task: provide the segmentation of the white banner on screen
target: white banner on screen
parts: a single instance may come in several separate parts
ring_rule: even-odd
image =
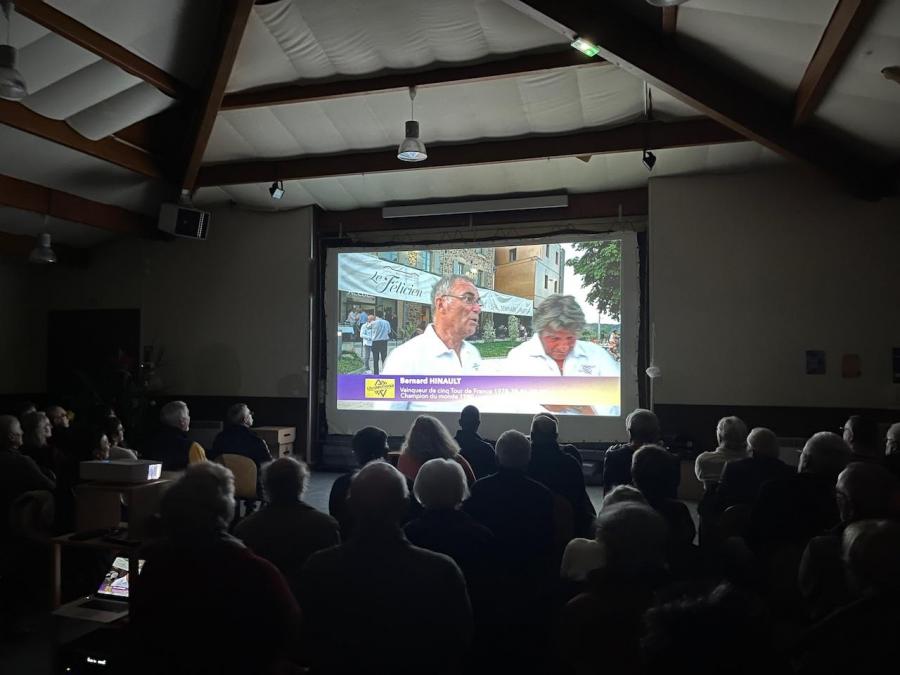
[[[345,253],[340,256],[338,275],[338,290],[390,299],[430,304],[432,289],[440,277],[435,274],[382,259],[370,254],[358,253]],[[533,312],[533,303],[531,299],[500,293],[490,289],[478,288],[483,311],[522,316],[531,316]]]

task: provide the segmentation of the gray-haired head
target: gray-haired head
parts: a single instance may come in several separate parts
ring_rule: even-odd
[[[891,425],[887,431],[886,436],[886,444],[885,448],[888,455],[900,453],[900,422]]]
[[[780,449],[777,436],[773,431],[767,428],[757,427],[751,430],[747,437],[747,445],[754,457],[763,457],[778,458],[780,454]]]
[[[427,460],[420,468],[414,483],[414,493],[419,502],[427,509],[453,509],[468,497],[468,489],[464,472],[461,465],[453,459],[438,459]]]
[[[630,577],[641,577],[661,571],[665,568],[666,545],[668,538],[668,526],[661,516],[648,505],[632,501],[615,504],[601,510],[595,521],[595,538],[606,550],[606,560],[604,569],[617,575],[626,575]]]
[[[740,418],[733,416],[729,416],[720,419],[717,425],[716,430],[717,439],[720,446],[732,450],[746,450],[747,430],[746,424]]]
[[[432,307],[435,307],[436,301],[439,297],[450,295],[453,285],[459,281],[463,281],[474,285],[473,279],[465,275],[453,274],[448,274],[441,277],[435,284],[432,290],[431,299]]]
[[[504,468],[524,470],[528,467],[531,457],[531,444],[527,436],[516,430],[508,430],[498,437],[495,448],[499,465]]]
[[[160,408],[160,421],[165,425],[187,431],[190,423],[190,418],[188,406],[182,401],[171,401]]]
[[[0,415],[0,450],[17,449],[22,446],[23,438],[23,432],[22,427],[18,419],[12,415]]]
[[[546,297],[534,310],[532,325],[534,331],[539,332],[547,329],[555,331],[564,330],[580,335],[586,323],[584,313],[574,296],[554,294]]]
[[[846,467],[850,454],[850,448],[843,438],[831,432],[817,432],[805,444],[800,457],[798,467],[799,472],[820,474],[835,480],[840,472]]]
[[[601,504],[601,510],[615,504],[627,502],[634,502],[644,504],[648,503],[642,492],[633,486],[623,484],[617,486],[604,495]]]
[[[657,416],[650,410],[638,408],[628,414],[625,421],[625,425],[631,442],[636,445],[650,444],[655,443],[659,440],[660,432],[660,426]]]
[[[310,473],[306,464],[292,457],[281,457],[263,465],[262,483],[265,494],[271,504],[290,504],[296,502],[302,495],[306,488]]]
[[[836,482],[836,496],[842,522],[850,522],[867,519],[889,517],[900,486],[896,477],[885,467],[869,462],[851,462],[839,475]]]
[[[551,441],[556,439],[558,435],[558,421],[541,413],[539,413],[533,417],[531,424],[530,431],[531,439],[533,443],[540,443],[544,441]]]
[[[864,520],[847,526],[844,531],[842,541],[843,557],[851,578],[852,584],[860,592],[895,592],[900,590],[900,576],[896,572],[900,567],[900,524],[887,520]]]
[[[227,530],[229,524],[234,514],[234,478],[232,472],[224,466],[211,462],[205,461],[188,466],[181,477],[177,479],[165,493],[161,502],[160,511],[164,527],[172,537],[191,541],[199,537],[214,535]]]
[[[48,417],[44,412],[38,411],[33,411],[25,414],[21,416],[21,426],[24,436],[25,443],[33,446],[42,447],[47,444],[52,435],[52,426]]]
[[[349,503],[351,511],[362,529],[390,525],[398,525],[407,508],[408,488],[405,477],[392,465],[383,461],[374,461],[365,465],[352,479],[349,495]]]
[[[253,425],[253,418],[248,406],[244,403],[236,403],[229,407],[226,416],[226,421],[231,425],[237,425],[242,424],[249,427]]]

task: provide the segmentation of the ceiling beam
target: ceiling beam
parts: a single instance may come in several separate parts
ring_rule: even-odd
[[[458,227],[463,230],[484,225],[502,225],[528,222],[561,221],[608,217],[644,215],[648,213],[647,188],[641,188],[597,193],[569,194],[567,207],[544,210],[518,211],[446,215],[384,220],[381,208],[368,208],[345,211],[318,211],[315,217],[323,235],[331,237],[355,232]]]
[[[839,0],[796,92],[793,121],[795,125],[805,124],[815,111],[844,62],[871,15],[876,3],[872,0]]]
[[[287,85],[236,92],[226,95],[223,100],[222,110],[234,110],[338,98],[404,89],[413,86],[422,88],[467,82],[509,78],[536,71],[584,66],[604,65],[603,59],[596,58],[592,59],[573,49],[568,48],[563,51],[536,54],[461,66],[446,66],[413,72],[395,73],[375,77],[296,85]]]
[[[0,174],[0,205],[44,215],[120,234],[147,236],[156,234],[156,225],[149,217],[120,207],[90,200],[79,196],[23,180]]]
[[[230,0],[222,11],[221,26],[212,63],[213,69],[205,84],[203,94],[192,129],[192,133],[188,138],[188,149],[181,185],[182,190],[192,190],[217,115],[220,109],[226,86],[232,70],[241,40],[254,4],[254,0]]]
[[[662,7],[661,9],[662,19],[662,30],[665,35],[675,35],[677,28],[678,6]]]
[[[162,178],[162,173],[155,159],[143,151],[110,137],[94,141],[86,138],[78,133],[63,121],[49,119],[34,112],[20,103],[0,99],[0,123],[95,157],[151,178]]]
[[[4,256],[26,260],[38,242],[38,238],[27,235],[13,234],[0,231],[0,256]],[[59,264],[70,265],[84,265],[88,263],[90,258],[89,252],[83,249],[75,248],[62,244],[52,242],[51,246],[57,257]]]
[[[807,162],[839,180],[858,196],[873,199],[883,196],[886,186],[882,174],[842,147],[836,139],[813,128],[795,128],[791,123],[791,111],[687,53],[680,50],[608,3],[579,0],[530,0],[526,3],[519,0],[503,0],[514,7],[525,7],[532,17],[536,11],[551,25],[559,23],[599,46],[601,56],[747,138],[759,143],[781,155]]]
[[[670,123],[657,122],[637,123],[615,128],[560,135],[534,136],[500,140],[484,140],[459,144],[428,146],[428,160],[415,163],[398,161],[395,147],[352,154],[310,156],[288,159],[230,162],[206,165],[201,168],[197,182],[198,187],[238,184],[415,170],[426,170],[431,168],[478,165],[540,159],[603,154],[724,143],[744,140],[740,135],[711,120],[697,119]]]
[[[173,98],[183,99],[189,97],[191,91],[189,87],[158,67],[118,44],[41,0],[15,0],[14,6],[18,13],[43,26],[51,31],[106,60],[153,86],[163,93]]]

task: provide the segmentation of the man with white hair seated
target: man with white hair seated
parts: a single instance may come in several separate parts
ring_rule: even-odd
[[[737,504],[753,504],[762,485],[769,480],[791,477],[794,469],[779,459],[780,450],[777,438],[774,432],[767,428],[755,427],[747,437],[747,445],[751,456],[727,462],[722,472],[717,492],[718,509],[722,511]]]
[[[189,455],[192,443],[187,434],[190,427],[190,414],[187,405],[182,401],[172,401],[161,407],[159,416],[162,427],[146,443],[143,450],[143,455],[147,458],[158,460],[163,463],[163,471],[177,471],[185,469],[189,463]]]
[[[850,452],[849,447],[839,435],[829,432],[820,432],[813,435],[806,443],[801,454],[797,472],[788,478],[772,480],[763,485],[751,512],[751,526],[756,544],[765,548],[788,543],[805,547],[810,538],[820,534],[838,524],[839,516],[835,495],[835,483],[839,473],[846,467]]]
[[[891,425],[888,429],[886,434],[885,453],[885,465],[896,477],[900,478],[900,422]]]
[[[608,492],[618,485],[631,484],[631,467],[633,454],[644,445],[658,443],[660,436],[660,426],[657,416],[650,410],[638,408],[627,415],[625,425],[630,442],[613,446],[606,450],[603,469],[603,480],[604,492]]]
[[[313,554],[302,571],[297,595],[304,612],[305,644],[315,673],[456,673],[472,641],[472,617],[465,582],[458,566],[447,556],[411,545],[399,527],[407,509],[408,488],[405,477],[387,462],[375,461],[364,466],[353,478],[349,498],[356,524],[350,539],[341,545]]]
[[[207,454],[207,459],[214,460],[224,454],[237,454],[251,459],[257,467],[257,493],[261,495],[262,487],[262,466],[273,459],[266,442],[251,430],[254,422],[253,414],[245,403],[236,403],[229,408],[226,415],[226,426],[215,438],[211,449]]]
[[[739,417],[729,416],[719,420],[716,430],[718,446],[714,451],[702,452],[695,460],[695,474],[707,490],[718,484],[722,473],[727,463],[747,457],[747,430],[746,425]]]
[[[195,673],[268,673],[289,654],[296,641],[300,612],[283,576],[273,564],[257,556],[226,531],[234,513],[234,479],[229,469],[214,463],[202,462],[189,466],[164,494],[160,509],[166,537],[145,547],[141,555],[146,561],[138,582],[132,588],[130,620],[132,663],[128,664],[127,673],[154,674],[168,672]]]

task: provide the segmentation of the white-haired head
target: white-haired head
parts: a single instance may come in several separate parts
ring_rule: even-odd
[[[351,511],[362,529],[371,526],[377,527],[389,525],[398,525],[406,511],[408,502],[408,487],[405,477],[392,465],[383,461],[374,461],[365,465],[352,479],[349,495],[349,503]]]
[[[661,571],[665,567],[666,546],[668,539],[668,527],[662,517],[650,506],[632,501],[627,501],[602,508],[595,521],[595,540],[605,548],[605,569],[619,576],[640,577]]]
[[[231,471],[220,464],[205,461],[188,466],[181,477],[176,480],[166,492],[161,502],[160,511],[165,529],[173,537],[190,541],[196,538],[217,534],[226,530],[234,514],[234,477]]]
[[[625,421],[625,425],[631,442],[636,445],[640,445],[656,443],[659,439],[660,431],[660,426],[657,416],[650,410],[638,408],[628,414]]]
[[[233,425],[242,425],[250,428],[253,424],[253,416],[247,404],[243,403],[236,403],[229,407],[226,417],[228,424]]]
[[[850,454],[850,448],[843,438],[831,432],[817,432],[805,444],[800,457],[798,467],[799,472],[819,474],[835,480],[840,472],[846,467]]]
[[[21,425],[24,436],[24,442],[29,445],[39,447],[43,447],[47,445],[52,435],[52,426],[48,417],[44,412],[38,411],[34,411],[22,415],[21,420]]]
[[[733,416],[728,416],[719,420],[716,430],[717,438],[720,447],[732,450],[746,450],[747,430],[746,424],[740,418]]]
[[[891,425],[888,429],[886,435],[886,455],[900,454],[900,422]]]
[[[188,406],[182,401],[171,401],[160,408],[160,420],[162,424],[179,429],[186,432],[190,426],[190,416]]]
[[[568,295],[553,294],[548,296],[535,307],[532,319],[532,327],[535,332],[540,332],[544,330],[559,331],[568,331],[579,336],[586,323],[584,313],[574,296]]]
[[[306,464],[292,457],[287,456],[278,458],[263,466],[262,483],[264,492],[269,502],[273,504],[290,504],[296,502],[302,495],[306,488],[310,473]]]
[[[516,430],[508,430],[499,436],[495,447],[498,463],[501,467],[509,469],[526,470],[531,458],[531,444],[527,436]]]
[[[424,463],[418,471],[414,484],[414,495],[425,508],[432,509],[452,509],[457,507],[462,501],[468,497],[468,489],[464,472],[461,465],[457,461],[450,459],[435,458]]]
[[[455,284],[461,281],[470,284],[474,284],[473,280],[468,276],[456,274],[448,274],[443,276],[437,281],[432,289],[431,301],[432,307],[436,307],[436,303],[439,298],[450,294]]]
[[[17,450],[22,446],[23,440],[23,432],[22,427],[18,419],[12,415],[0,415],[0,450]]]
[[[750,431],[747,437],[747,444],[748,448],[754,457],[761,457],[778,458],[780,454],[780,449],[777,436],[773,431],[767,428],[757,427]]]
[[[647,501],[642,492],[634,486],[622,484],[617,486],[604,495],[601,504],[601,510],[615,504],[631,502],[647,504]]]

